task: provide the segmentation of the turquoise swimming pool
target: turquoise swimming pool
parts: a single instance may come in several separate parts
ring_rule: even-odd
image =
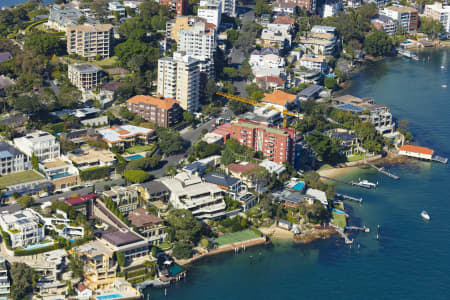
[[[50,175],[50,176],[52,180],[66,177],[71,176],[72,174],[68,172],[63,172],[65,173],[60,173],[52,175]]]
[[[297,182],[292,188],[293,188],[293,189],[298,191],[302,191],[305,185],[306,184],[302,181]]]
[[[51,241],[50,243],[40,244],[38,244],[24,248],[24,250],[31,250],[41,248],[52,245],[53,244]]]
[[[123,295],[118,293],[114,294],[111,294],[107,295],[97,296],[97,299],[100,300],[114,299],[123,298]]]
[[[346,213],[342,211],[334,208],[332,208],[332,211],[338,214],[343,215]]]
[[[133,160],[143,158],[143,156],[139,154],[135,154],[137,155],[134,155],[126,157],[126,160],[130,161]]]

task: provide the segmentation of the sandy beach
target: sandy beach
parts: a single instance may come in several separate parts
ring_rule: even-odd
[[[355,171],[359,169],[359,167],[345,167],[343,168],[332,168],[318,171],[318,173],[322,176],[333,178],[335,178],[351,172]]]
[[[261,227],[257,229],[267,236],[272,240],[293,240],[294,234],[292,231],[289,231],[278,227],[274,225],[270,226],[272,227]]]

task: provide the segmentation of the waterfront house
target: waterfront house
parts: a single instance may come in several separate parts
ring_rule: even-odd
[[[135,259],[140,257],[144,257],[148,255],[150,251],[149,243],[141,237],[135,233],[131,231],[123,230],[118,231],[112,231],[103,233],[100,240],[105,246],[109,248],[114,252],[119,252],[123,253],[125,258],[126,262],[131,262]]]
[[[399,155],[401,155],[427,160],[431,160],[434,154],[434,150],[424,147],[413,145],[404,145],[400,147],[399,151]]]
[[[74,249],[74,252],[78,253],[83,261],[83,271],[85,280],[84,282],[85,286],[92,290],[96,290],[110,287],[113,282],[116,278],[117,264],[114,258],[114,251],[108,247],[102,242],[99,240],[95,240],[89,242]]]
[[[332,129],[324,133],[333,140],[338,146],[340,152],[347,157],[351,156],[358,153],[365,153],[367,150],[363,149],[359,140],[354,134],[345,129]]]
[[[134,211],[127,216],[132,225],[136,227],[138,232],[143,236],[144,236],[149,243],[156,246],[165,241],[167,234],[165,230],[166,226],[164,224],[162,219],[143,208],[139,208]]]
[[[203,182],[200,177],[183,172],[171,177],[163,177],[160,181],[167,186],[170,191],[170,202],[175,209],[189,209],[195,217],[200,220],[209,219],[215,219],[223,217],[226,213],[226,205],[224,200],[225,192],[216,185],[214,184]]]
[[[289,230],[291,230],[293,225],[292,222],[286,220],[280,219],[277,224],[277,226],[283,229],[291,231]]]
[[[328,206],[328,202],[327,198],[326,193],[320,190],[309,188],[308,188],[305,195],[305,201],[310,204],[312,205],[315,201],[319,201],[324,207]]]

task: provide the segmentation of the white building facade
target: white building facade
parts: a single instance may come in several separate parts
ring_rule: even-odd
[[[38,159],[40,161],[48,161],[56,159],[60,157],[60,145],[55,136],[43,131],[36,131],[34,132],[22,137],[14,139],[14,143],[16,147],[30,157],[34,154]]]

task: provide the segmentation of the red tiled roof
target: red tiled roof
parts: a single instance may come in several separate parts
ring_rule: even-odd
[[[137,95],[127,100],[127,103],[142,104],[146,104],[155,106],[161,109],[163,109],[167,110],[172,108],[174,104],[179,104],[179,101],[171,98],[159,97],[148,96],[142,95]]]
[[[428,155],[432,155],[434,154],[434,150],[424,147],[412,145],[404,145],[399,149],[402,151],[413,152]]]
[[[256,79],[260,81],[272,82],[277,84],[284,85],[285,83],[285,82],[282,78],[275,76],[263,76],[261,77],[257,77]]]
[[[291,25],[295,23],[295,19],[288,16],[279,16],[272,22],[275,24],[291,24]]]
[[[98,195],[94,193],[90,193],[82,196],[70,198],[65,200],[66,203],[70,205],[74,205],[86,202],[87,201],[96,197]]]
[[[287,103],[291,103],[295,101],[296,97],[296,95],[291,94],[284,92],[280,90],[274,90],[272,94],[264,93],[264,98],[260,101],[284,106]]]

